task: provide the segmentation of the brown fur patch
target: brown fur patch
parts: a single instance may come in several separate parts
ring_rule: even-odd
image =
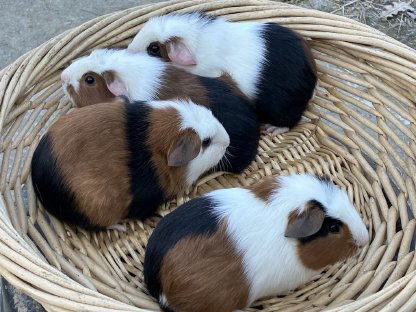
[[[225,73],[226,74],[221,75],[218,79],[225,82],[232,90],[237,96],[242,98],[246,100],[247,102],[253,106],[254,106],[254,102],[253,104],[250,99],[241,91],[237,84],[234,80],[229,74]]]
[[[73,86],[68,86],[67,90],[70,96],[73,103],[78,107],[83,107],[99,103],[112,101],[116,96],[110,92],[107,86],[105,79],[100,75],[96,73],[92,72],[88,72],[83,75],[80,80],[79,85],[79,92],[76,92]],[[93,85],[89,85],[85,82],[85,78],[89,75],[94,76],[95,82]]]
[[[209,106],[210,102],[206,89],[200,84],[198,80],[198,76],[194,75],[183,70],[169,65],[166,69],[162,77],[162,85],[158,92],[157,96],[159,100],[180,99],[190,99],[194,102],[205,106]]]
[[[269,178],[271,177],[264,179],[246,188],[248,189],[254,193],[256,197],[266,202],[268,201],[272,193],[272,192],[276,191],[279,187],[279,184],[276,178]]]
[[[309,44],[300,34],[296,33],[296,34],[301,40],[303,44],[304,50],[309,60],[313,70],[316,76],[317,76],[317,67],[316,63],[315,58],[312,53],[311,48]]]
[[[305,51],[309,59],[314,72],[317,77],[317,67],[316,63],[315,58],[312,53],[310,45],[304,40],[304,45]]]
[[[130,203],[132,199],[130,191],[130,174],[128,166],[129,154],[126,139],[126,133],[124,115],[124,107],[118,103],[103,103],[76,110],[61,118],[49,128],[49,132],[52,142],[52,147],[54,154],[57,158],[57,163],[64,180],[75,195],[75,202],[80,210],[93,224],[104,227],[114,224],[127,216]]]
[[[299,243],[297,247],[299,257],[302,263],[307,267],[314,270],[319,270],[330,264],[332,264],[352,256],[357,252],[357,248],[350,231],[347,225],[342,224],[339,233],[328,233],[328,235],[322,237],[318,237],[309,242],[303,243]]]
[[[189,128],[179,133],[180,123],[180,114],[173,108],[152,110],[149,116],[149,126],[147,142],[146,142],[152,154],[152,161],[155,167],[162,187],[165,191],[168,197],[183,193],[186,189],[186,166],[174,167],[169,167],[167,155],[173,144],[182,137],[191,136],[195,136],[195,132]]]
[[[163,260],[160,273],[162,291],[166,296],[169,307],[176,311],[187,312],[229,312],[239,309],[243,309],[247,304],[249,292],[249,286],[245,276],[241,258],[228,238],[226,232],[226,227],[222,224],[217,232],[210,236],[206,235],[184,238],[168,251]]]

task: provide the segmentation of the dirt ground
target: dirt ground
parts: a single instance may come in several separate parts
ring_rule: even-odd
[[[385,8],[386,5],[393,5],[393,0],[282,0],[285,2],[307,8],[312,8],[318,10],[345,16],[346,17],[353,19],[377,29],[415,49],[416,49],[416,20],[415,20],[411,18],[411,14],[404,12],[399,13],[391,18],[384,20],[380,17]],[[416,0],[407,0],[406,2],[412,7],[416,9],[416,4]],[[412,12],[415,19],[416,19],[416,10]],[[395,1],[400,2],[400,0]]]

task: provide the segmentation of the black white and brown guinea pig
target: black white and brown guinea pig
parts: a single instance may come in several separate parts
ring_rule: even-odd
[[[245,169],[254,159],[256,155],[260,133],[258,120],[254,109],[229,76],[225,75],[219,78],[208,78],[195,75],[175,67],[161,59],[148,56],[147,53],[132,53],[126,50],[108,49],[94,50],[90,55],[78,59],[63,71],[61,75],[64,90],[78,107],[110,100],[116,96],[127,96],[131,101],[166,100],[180,98],[189,98],[194,102],[208,107],[224,127],[230,138],[230,143],[220,169],[226,171],[237,173]]]
[[[288,28],[272,23],[246,22],[229,22],[220,17],[204,14],[200,12],[176,13],[151,18],[138,33],[127,48],[134,52],[146,52],[150,55],[165,59],[192,73],[208,77],[217,77],[227,72],[236,82],[243,93],[249,97],[254,102],[261,120],[274,125],[268,129],[276,134],[284,132],[298,123],[309,101],[312,97],[317,80],[316,65],[309,46],[301,36]]]
[[[47,210],[62,221],[92,230],[96,230],[111,226],[126,218],[144,219],[152,215],[160,204],[175,195],[180,195],[204,173],[220,161],[229,145],[229,138],[224,128],[207,108],[188,101],[153,101],[138,103],[126,103],[120,100],[109,103],[102,103],[81,108],[59,118],[48,130],[35,151],[32,162],[32,180],[37,197]]]
[[[144,279],[151,295],[157,298],[164,311],[187,312],[230,312],[243,309],[259,298],[273,295],[284,294],[309,281],[324,267],[352,256],[369,241],[369,234],[362,220],[350,202],[346,193],[327,180],[321,179],[311,175],[293,175],[267,179],[246,188],[221,189],[192,200],[179,207],[161,220],[150,237],[146,250],[144,265]]]

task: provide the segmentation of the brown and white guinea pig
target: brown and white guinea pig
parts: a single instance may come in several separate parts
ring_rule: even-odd
[[[181,194],[205,172],[218,163],[223,156],[229,144],[229,137],[225,130],[208,108],[186,101],[153,101],[138,103],[125,103],[120,99],[119,101],[94,105],[78,109],[58,119],[41,140],[34,154],[32,162],[32,180],[37,197],[47,210],[62,221],[89,229],[95,230],[113,225],[126,218],[144,219],[152,215],[160,204],[175,195]]]
[[[186,203],[160,221],[149,240],[146,250],[144,265],[144,279],[149,291],[159,302],[164,311],[187,312],[230,312],[243,309],[258,299],[267,296],[283,294],[309,281],[324,267],[352,256],[369,241],[368,231],[360,217],[348,199],[347,194],[330,182],[310,175],[292,175],[267,179],[247,188],[233,188],[214,191]]]
[[[288,28],[272,23],[246,22],[228,22],[222,18],[197,12],[175,13],[151,18],[143,27],[129,45],[128,49],[134,52],[142,52],[147,51],[148,55],[159,57],[172,62],[181,68],[198,75],[209,77],[218,77],[224,72],[229,74],[236,82],[244,94],[248,96],[254,102],[262,122],[267,122],[280,129],[277,133],[286,131],[298,123],[309,101],[312,97],[317,80],[316,64],[309,47],[305,40],[298,34]]]
[[[126,50],[108,49],[94,50],[90,55],[78,59],[62,72],[61,76],[64,90],[70,97],[76,106],[80,107],[110,100],[116,96],[127,96],[131,101],[166,100],[180,98],[189,98],[194,102],[208,107],[224,127],[230,138],[230,143],[220,169],[226,171],[237,173],[245,169],[255,159],[260,134],[257,116],[248,99],[241,93],[232,80],[227,75],[220,78],[208,78],[195,75],[175,67],[159,58],[150,57],[145,53],[132,53]]]

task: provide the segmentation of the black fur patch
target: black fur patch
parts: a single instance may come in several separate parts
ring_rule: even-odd
[[[166,253],[183,238],[191,236],[215,233],[218,229],[217,217],[212,213],[215,203],[208,197],[203,197],[195,198],[179,207],[161,220],[155,229],[150,238],[146,249],[144,265],[144,280],[151,295],[158,300],[161,293],[161,289],[159,273],[163,259]]]
[[[230,144],[225,155],[217,166],[213,169],[214,171],[223,170],[235,173],[238,173],[245,169],[254,159],[257,153],[258,142],[260,138],[259,124],[256,113],[249,102],[234,92],[232,88],[225,82],[218,79],[202,77],[198,77],[201,84],[207,89],[207,93],[210,100],[210,108],[213,114],[225,128],[230,138]]]
[[[165,312],[176,312],[170,308],[166,306],[161,306],[162,311]]]
[[[304,111],[313,94],[317,80],[312,64],[306,51],[302,40],[291,30],[274,23],[266,23],[262,32],[265,40],[266,50],[265,58],[266,62],[262,70],[261,77],[257,85],[257,92],[255,103],[261,121],[270,123],[276,126],[283,127],[293,127],[299,122]]]
[[[134,196],[130,207],[129,218],[145,219],[153,215],[159,205],[161,205],[166,199],[164,193],[161,188],[156,174],[154,165],[151,161],[151,154],[145,143],[147,138],[147,130],[149,127],[148,117],[151,109],[142,102],[136,102],[132,103],[126,103],[125,110],[126,126],[128,147],[130,152],[130,157],[129,166],[131,173],[131,192]]]
[[[97,226],[92,225],[86,217],[75,209],[74,200],[74,196],[73,195],[64,182],[57,163],[56,158],[53,154],[51,140],[47,133],[41,140],[34,153],[31,165],[31,169],[32,181],[36,195],[46,210],[56,217],[64,222],[77,225],[90,230],[99,230]]]

